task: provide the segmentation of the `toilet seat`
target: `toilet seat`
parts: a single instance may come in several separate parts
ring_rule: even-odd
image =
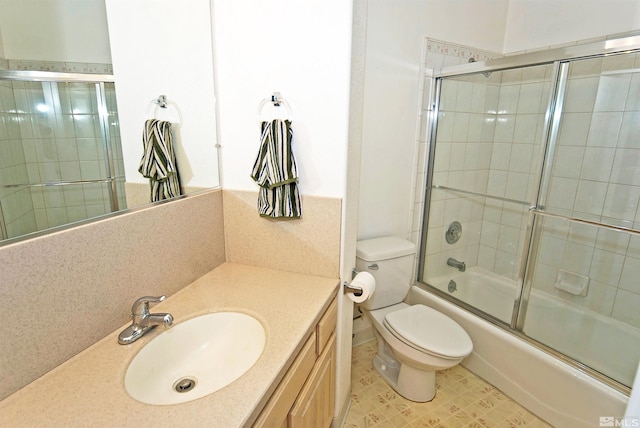
[[[421,304],[417,304],[402,309],[387,313],[384,318],[384,326],[397,338],[404,343],[423,352],[445,358],[463,358],[470,354],[473,347],[471,339],[463,328],[453,320],[440,312]]]

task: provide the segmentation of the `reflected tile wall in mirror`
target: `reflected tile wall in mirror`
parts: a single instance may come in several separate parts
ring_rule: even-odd
[[[123,164],[113,83],[105,82],[108,118],[109,148],[104,144],[98,107],[98,84],[82,82],[39,82],[2,80],[0,87],[0,118],[3,124],[0,136],[2,159],[0,163],[0,205],[3,240],[110,213],[116,208],[127,208],[124,192],[118,192],[117,203],[112,202],[112,193],[108,181],[111,177],[106,160],[109,154],[119,189],[123,189]]]

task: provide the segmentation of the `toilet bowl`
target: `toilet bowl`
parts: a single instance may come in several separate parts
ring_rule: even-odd
[[[435,395],[435,371],[454,367],[472,352],[472,343],[467,333],[457,323],[438,311],[423,305],[408,305],[403,302],[388,307],[366,312],[372,322],[378,345],[378,350],[373,362],[375,370],[402,396],[413,401],[424,402],[432,400]]]
[[[378,347],[376,355],[373,360],[374,367],[391,387],[401,395],[412,401],[423,402],[432,400],[435,395],[435,372],[455,366],[471,353],[473,348],[471,339],[462,327],[450,318],[432,308],[422,305],[409,305],[403,302],[411,285],[411,277],[415,247],[414,243],[395,237],[385,237],[359,241],[357,245],[356,269],[360,271],[369,271],[376,280],[376,289],[370,299],[360,305],[366,316],[371,320]]]

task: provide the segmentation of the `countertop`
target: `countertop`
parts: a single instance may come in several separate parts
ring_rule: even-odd
[[[117,335],[126,325],[0,402],[0,426],[22,427],[127,426],[187,426],[240,427],[249,425],[255,420],[337,291],[340,280],[229,263],[225,263],[152,308],[154,312],[170,312],[175,317],[174,325],[199,315],[225,310],[242,312],[252,315],[263,324],[267,337],[264,352],[253,367],[233,383],[209,395],[193,401],[175,405],[160,406],[141,403],[130,397],[124,389],[124,376],[130,362],[144,345],[162,332],[162,327],[157,328],[132,344],[124,346],[117,343]],[[60,340],[64,340],[64,334],[82,334],[82,325],[60,333]]]

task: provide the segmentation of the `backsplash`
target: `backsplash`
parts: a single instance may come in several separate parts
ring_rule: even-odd
[[[303,214],[301,219],[291,220],[274,220],[260,217],[256,208],[258,192],[224,190],[224,206],[226,249],[227,261],[306,274],[335,278],[339,278],[341,215],[341,199],[310,196],[302,195],[302,204]]]
[[[0,399],[6,397],[127,323],[132,302],[143,295],[171,295],[226,261],[326,277],[339,278],[342,199],[302,196],[303,218],[291,221],[277,221],[261,218],[254,207],[258,192],[230,191],[217,189],[66,230],[0,248],[0,317],[3,347],[0,351]]]
[[[0,311],[2,346],[0,353],[0,399],[6,397],[128,322],[130,309],[134,300],[144,295],[171,295],[225,261],[223,226],[222,190],[213,190],[196,195],[13,244],[0,248],[0,275],[2,282],[0,292]]]

